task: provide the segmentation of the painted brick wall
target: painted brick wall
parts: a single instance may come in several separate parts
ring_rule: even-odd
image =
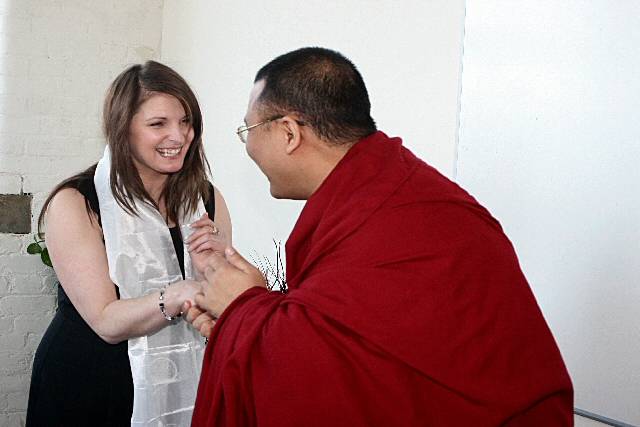
[[[37,216],[47,194],[57,182],[87,167],[98,159],[104,146],[100,125],[101,108],[104,94],[109,83],[126,65],[160,57],[163,0],[0,0],[0,194],[33,193],[32,231],[35,231]],[[0,234],[0,426],[10,427],[24,425],[25,414],[33,354],[55,310],[55,277],[52,270],[41,263],[38,257],[26,254],[26,247],[32,240],[32,235]]]

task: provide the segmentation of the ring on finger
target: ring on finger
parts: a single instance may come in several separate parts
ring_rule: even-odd
[[[214,235],[218,235],[219,233],[219,229],[217,227],[213,226],[212,227],[212,231],[210,232]]]

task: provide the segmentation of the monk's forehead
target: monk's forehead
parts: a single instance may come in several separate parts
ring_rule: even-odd
[[[248,107],[247,116],[251,114],[257,113],[258,108],[257,102],[263,89],[265,84],[264,80],[259,80],[261,81],[256,82],[253,87],[250,93],[249,103]]]

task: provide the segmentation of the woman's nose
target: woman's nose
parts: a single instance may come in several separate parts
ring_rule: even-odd
[[[180,143],[184,142],[188,133],[188,129],[180,123],[169,126],[169,133],[168,137],[173,141],[180,142]]]

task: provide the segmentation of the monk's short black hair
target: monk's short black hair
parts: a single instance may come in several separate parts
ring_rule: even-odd
[[[370,114],[370,103],[367,90],[359,72],[351,61],[338,52],[318,47],[305,47],[279,56],[261,68],[256,75],[255,82],[264,80],[265,86],[258,100],[258,105],[265,117],[297,113],[305,124],[311,127],[320,138],[328,142],[343,142],[356,140],[369,135],[376,131],[376,124]]]

